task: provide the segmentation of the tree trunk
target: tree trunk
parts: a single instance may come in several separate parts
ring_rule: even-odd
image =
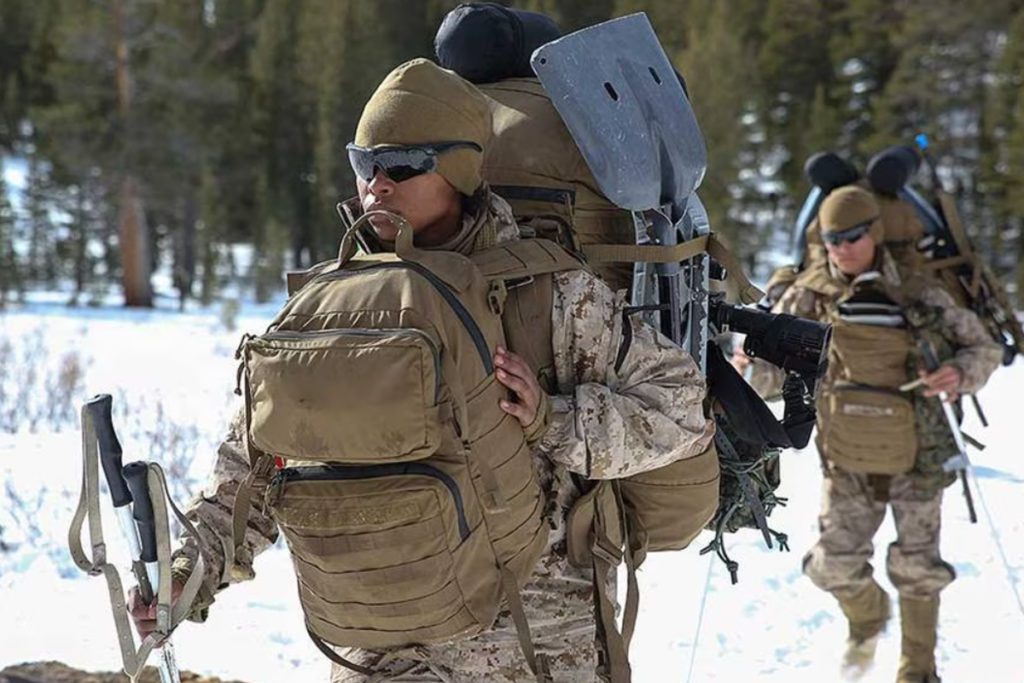
[[[88,218],[86,210],[85,192],[84,187],[79,186],[76,193],[74,226],[75,224],[77,232],[74,248],[74,275],[75,289],[69,304],[75,306],[80,302],[80,298],[85,292],[88,269],[87,259],[88,231]]]
[[[133,175],[126,175],[121,182],[119,231],[122,260],[122,279],[126,306],[135,307],[152,307],[153,303],[150,275],[149,245],[144,215]]]
[[[183,310],[188,299],[192,297],[196,270],[196,225],[198,218],[198,208],[194,193],[190,193],[182,199],[181,220],[181,225],[175,233],[175,261],[174,265],[175,285],[179,292],[179,308]]]
[[[150,279],[151,272],[149,254],[149,243],[141,201],[138,195],[138,188],[129,164],[125,164],[126,171],[121,181],[119,196],[119,228],[122,257],[122,279],[126,306],[141,307],[152,307],[153,301]],[[122,124],[121,131],[123,150],[129,147],[131,99],[127,41],[124,30],[123,0],[114,0],[112,6],[115,35],[116,57],[116,80],[119,110]]]

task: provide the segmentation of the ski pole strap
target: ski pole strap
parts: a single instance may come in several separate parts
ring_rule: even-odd
[[[82,571],[94,576],[102,574],[106,580],[112,612],[123,662],[127,665],[133,664],[136,656],[133,633],[129,621],[123,586],[116,568],[106,560],[106,554],[99,503],[99,464],[96,429],[91,415],[84,406],[81,413],[83,465],[82,487],[79,502],[69,529],[69,550],[74,562]],[[86,555],[81,538],[82,528],[87,518],[92,553],[90,557]]]
[[[83,476],[80,498],[69,529],[69,550],[75,564],[83,571],[91,575],[103,575],[106,581],[124,671],[133,682],[137,681],[152,649],[164,641],[174,627],[184,618],[200,586],[205,566],[202,556],[198,557],[194,570],[186,582],[185,589],[171,610],[170,543],[166,509],[163,505],[153,506],[157,520],[158,560],[162,563],[158,593],[158,630],[145,639],[137,651],[122,582],[115,566],[107,562],[99,500],[99,460],[96,425],[90,412],[84,406],[81,415],[82,432]],[[163,473],[158,465],[150,464],[150,485],[161,494],[161,499],[167,496]],[[88,519],[92,557],[87,556],[81,540],[82,527]],[[175,513],[191,533],[196,533],[194,528],[175,507]],[[156,469],[155,481],[152,467]]]
[[[146,662],[153,650],[162,646],[180,622],[186,618],[201,584],[205,569],[205,564],[202,552],[198,555],[196,563],[183,588],[181,595],[172,603],[171,546],[169,520],[167,509],[168,503],[187,532],[198,538],[198,534],[193,526],[174,504],[169,495],[164,472],[158,464],[150,462],[147,466],[148,491],[153,512],[158,565],[157,610],[157,629],[145,638],[133,662],[125,662],[125,672],[134,683],[140,679]],[[176,666],[173,662],[168,665],[169,669],[176,671]]]

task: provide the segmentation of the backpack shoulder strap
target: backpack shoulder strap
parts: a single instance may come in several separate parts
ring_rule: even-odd
[[[489,298],[495,311],[501,315],[506,339],[510,350],[524,358],[537,375],[543,388],[550,393],[555,392],[554,353],[552,347],[553,323],[552,325],[553,273],[586,268],[577,258],[552,241],[541,239],[523,239],[494,247],[473,254],[471,258],[491,285]]]

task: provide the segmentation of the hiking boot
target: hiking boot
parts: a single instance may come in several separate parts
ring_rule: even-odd
[[[872,581],[854,595],[837,597],[841,608],[848,621],[849,631],[846,650],[843,657],[842,672],[844,680],[859,680],[872,666],[878,641],[890,617],[891,612],[889,596],[885,592],[876,582]]]
[[[901,620],[901,655],[897,679],[897,683],[939,683],[940,679],[936,672],[935,655],[939,601],[938,596],[926,598],[913,598],[906,596],[900,596]]]
[[[849,623],[849,641],[862,642],[878,635],[883,631],[890,617],[891,611],[889,597],[876,582],[872,581],[855,594],[849,596],[837,597],[841,608]]]
[[[841,667],[841,673],[843,681],[857,681],[862,679],[872,667],[881,632],[862,640],[848,639]]]

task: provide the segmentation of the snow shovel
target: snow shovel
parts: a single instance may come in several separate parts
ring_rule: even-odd
[[[607,245],[587,253],[591,261],[635,262],[632,306],[681,348],[685,348],[704,370],[708,332],[710,254],[736,276],[743,297],[755,302],[761,295],[743,279],[740,266],[710,233],[706,213],[695,193],[706,171],[706,146],[693,111],[676,74],[644,13],[638,13],[589,27],[543,45],[535,51],[530,62],[592,172],[603,194],[614,204],[633,213],[636,236],[636,245]]]

